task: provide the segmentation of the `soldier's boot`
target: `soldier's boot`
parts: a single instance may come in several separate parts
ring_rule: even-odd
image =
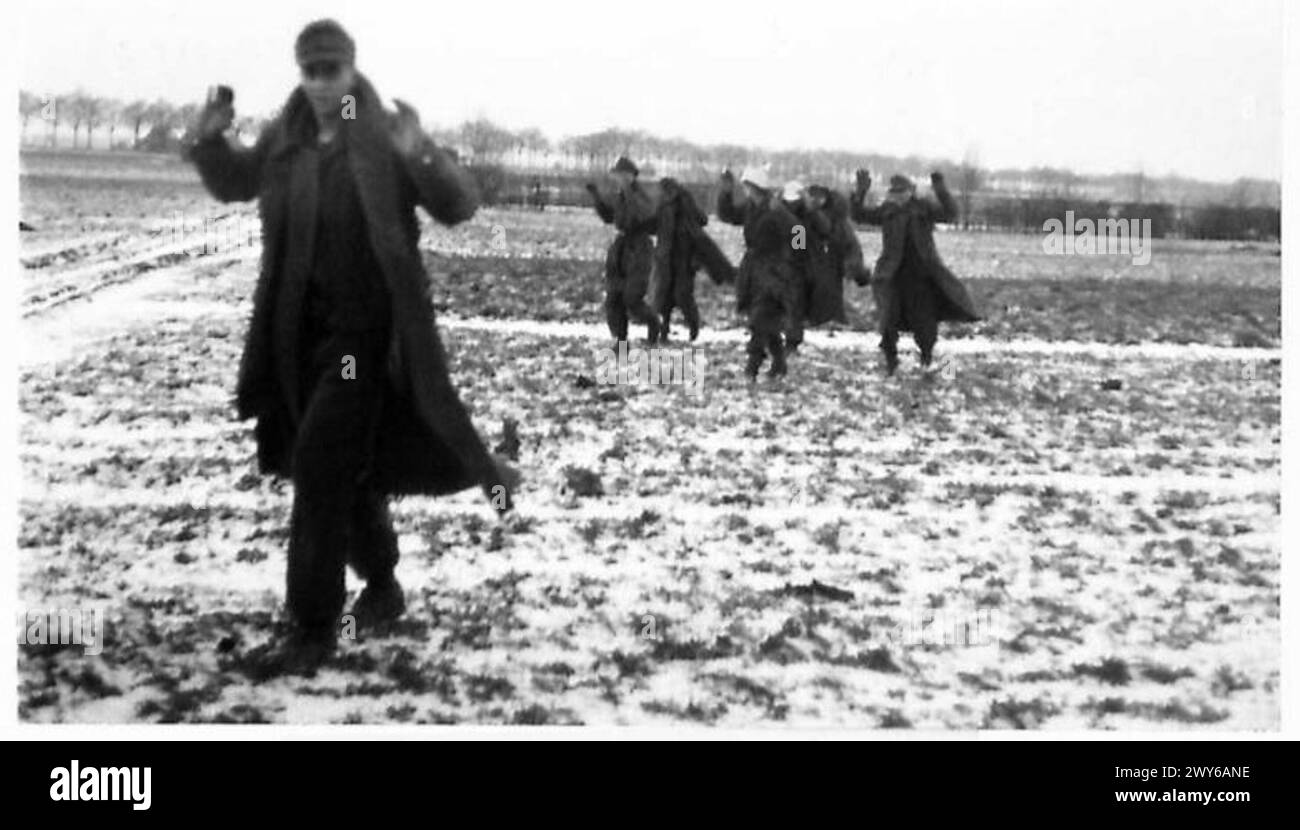
[[[658,317],[652,314],[648,317],[646,322],[647,328],[647,343],[653,346],[659,342],[663,328]]]
[[[373,628],[396,620],[404,613],[406,606],[404,592],[399,582],[390,574],[373,577],[369,580],[352,607],[351,612],[359,628]]]
[[[614,293],[607,293],[605,301],[605,310],[607,322],[611,337],[617,342],[625,341],[628,336],[629,321],[625,310],[622,305],[621,295]]]
[[[880,347],[885,359],[885,370],[886,376],[894,376],[899,364],[897,349],[897,342],[898,336],[897,332],[890,332],[883,335],[880,343]]]
[[[898,355],[896,350],[884,350],[885,364],[885,372],[886,376],[892,376],[896,373],[899,363]]]
[[[898,354],[896,348],[890,348],[882,346],[881,349],[884,357],[885,367],[885,376],[893,376],[897,370],[899,363]]]
[[[792,323],[786,337],[785,352],[787,356],[794,355],[798,351],[804,340],[804,326],[800,323]]]
[[[316,670],[330,658],[337,648],[337,635],[333,629],[316,626],[309,627],[291,624],[288,632],[274,637],[268,642],[249,651],[240,662],[240,668],[252,681],[261,682],[282,675],[314,676]]]
[[[773,379],[778,379],[783,377],[787,374],[786,351],[783,345],[782,335],[777,334],[769,336],[768,348],[772,356],[772,362],[768,374]]]
[[[366,585],[352,607],[350,612],[359,628],[374,627],[397,619],[405,610],[406,604],[403,590],[393,574],[399,558],[398,540],[393,527],[386,497],[379,493],[365,490],[359,494],[353,510],[349,560],[359,576],[366,580]]]
[[[761,345],[751,341],[747,351],[747,361],[745,369],[745,374],[750,383],[756,382],[759,370],[765,358],[765,354]]]
[[[701,326],[701,319],[697,308],[693,305],[683,307],[683,314],[686,319],[689,330],[689,339],[692,343],[697,340]]]
[[[920,352],[921,367],[928,372],[931,368],[934,348],[937,341],[937,326],[927,325],[919,330],[915,336]]]

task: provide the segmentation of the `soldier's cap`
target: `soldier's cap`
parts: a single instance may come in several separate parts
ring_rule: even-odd
[[[350,65],[355,62],[355,43],[338,22],[331,19],[321,19],[310,23],[301,31],[295,43],[295,56],[297,63],[301,66],[320,61],[333,61]]]
[[[913,181],[904,175],[895,175],[891,177],[888,192],[893,193],[905,193],[915,190],[915,185]]]
[[[786,202],[791,203],[799,201],[803,197],[804,187],[803,183],[796,179],[787,182],[783,187],[781,198]]]
[[[748,167],[743,172],[741,178],[741,182],[745,184],[749,184],[762,190],[768,191],[772,189],[772,184],[769,172],[765,167]]]
[[[610,170],[615,173],[622,172],[630,173],[635,176],[639,174],[639,169],[632,161],[625,156],[620,156]]]

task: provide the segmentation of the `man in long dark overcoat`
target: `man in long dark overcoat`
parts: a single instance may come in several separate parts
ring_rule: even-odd
[[[792,354],[803,344],[805,328],[831,322],[847,323],[843,286],[843,279],[852,278],[859,285],[866,285],[869,273],[864,264],[862,250],[855,231],[849,220],[849,201],[841,194],[820,185],[804,186],[796,180],[786,184],[781,201],[796,218],[801,231],[795,251],[796,280],[786,332],[786,354]]]
[[[932,173],[931,180],[936,200],[917,198],[912,180],[900,175],[893,176],[886,200],[878,206],[866,206],[865,199],[872,180],[866,171],[858,171],[856,189],[850,200],[850,215],[855,222],[879,225],[882,229],[882,251],[875,266],[872,287],[879,313],[880,347],[885,357],[887,374],[892,375],[898,366],[897,345],[899,331],[911,331],[921,354],[921,364],[928,368],[931,363],[939,325],[941,321],[974,322],[980,318],[966,289],[943,263],[936,250],[933,235],[934,223],[954,221],[960,212],[940,173]]]
[[[499,512],[510,509],[515,472],[489,454],[452,385],[445,354],[435,326],[427,279],[418,251],[417,204],[445,225],[470,219],[478,206],[475,181],[421,131],[415,111],[399,101],[397,114],[387,112],[371,84],[354,68],[355,44],[336,22],[319,20],[303,29],[294,48],[303,79],[252,149],[233,148],[222,134],[234,118],[231,103],[211,98],[200,116],[197,142],[188,152],[209,192],[223,202],[258,199],[263,231],[262,263],[238,378],[235,407],[240,418],[254,418],[260,470],[292,479],[294,486],[287,573],[287,608],[294,631],[286,642],[289,654],[313,665],[329,653],[339,633],[347,564],[367,583],[351,611],[360,626],[391,620],[405,610],[404,594],[393,573],[399,553],[386,502],[390,494],[447,494],[478,485]]]
[[[653,277],[651,281],[651,307],[661,318],[660,340],[666,342],[669,334],[672,311],[679,308],[686,321],[691,342],[697,339],[701,324],[700,316],[695,297],[695,279],[697,270],[703,268],[717,284],[735,283],[735,269],[721,250],[704,229],[709,220],[689,190],[672,178],[665,178],[660,181]]]
[[[605,312],[610,333],[616,341],[627,341],[629,321],[646,325],[648,343],[659,341],[660,322],[646,300],[653,263],[654,233],[657,228],[655,202],[637,180],[639,169],[629,158],[620,157],[610,171],[618,183],[617,192],[611,195],[604,193],[596,183],[586,185],[592,196],[597,213],[607,224],[613,224],[618,231],[607,252],[605,267]]]
[[[795,216],[781,203],[767,171],[762,168],[750,168],[743,173],[739,186],[730,171],[724,171],[716,207],[717,215],[722,221],[742,226],[746,249],[738,269],[737,290],[737,309],[748,315],[750,338],[747,348],[746,376],[753,382],[764,361],[770,358],[769,376],[781,378],[788,372],[783,331],[793,306],[793,294],[798,278],[794,244]]]

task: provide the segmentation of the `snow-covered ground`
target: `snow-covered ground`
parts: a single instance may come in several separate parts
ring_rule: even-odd
[[[32,244],[21,366],[21,598],[25,609],[102,608],[109,623],[103,648],[20,646],[21,717],[35,721],[201,721],[693,724],[956,728],[1278,728],[1280,351],[1265,346],[1021,337],[979,334],[940,340],[940,371],[925,377],[909,353],[897,378],[881,378],[871,333],[812,331],[786,382],[749,387],[740,373],[744,333],[733,322],[711,319],[698,346],[709,362],[698,396],[673,387],[595,384],[596,349],[609,337],[590,308],[566,321],[454,307],[440,321],[460,390],[492,444],[507,418],[519,422],[522,487],[515,516],[499,523],[478,494],[404,499],[395,508],[409,612],[392,630],[351,640],[313,677],[257,677],[249,655],[272,635],[281,613],[289,487],[256,475],[250,425],[233,421],[229,401],[256,263],[256,246],[175,259],[166,241],[96,231],[77,242]],[[511,227],[513,250],[544,277],[553,260],[598,265],[600,228],[564,237],[535,214],[490,211],[473,226],[438,238],[439,256],[484,256],[494,223]],[[106,278],[56,304],[41,304],[77,281],[73,268]]]

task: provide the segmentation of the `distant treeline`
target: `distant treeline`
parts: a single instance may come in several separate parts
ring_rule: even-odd
[[[1075,220],[1088,219],[1095,224],[1107,220],[1150,220],[1151,235],[1159,238],[1279,240],[1281,232],[1281,214],[1279,209],[1270,207],[1221,205],[1177,206],[1163,202],[1115,202],[1053,197],[1015,197],[978,194],[972,201],[971,210],[962,217],[963,226],[1025,232],[1041,232],[1049,218],[1063,221],[1071,211]]]
[[[962,209],[963,222],[969,226],[1040,232],[1045,218],[1063,218],[1066,209],[1073,209],[1078,217],[1150,217],[1154,234],[1209,238],[1271,239],[1280,236],[1280,186],[1276,181],[1242,178],[1230,183],[1205,182],[1177,176],[1150,177],[1143,171],[1087,176],[1056,168],[985,169],[972,150],[962,161],[821,149],[776,150],[732,144],[701,145],[681,138],[664,138],[640,130],[610,129],[552,140],[536,128],[511,129],[480,117],[455,127],[428,130],[436,142],[452,149],[475,170],[487,200],[494,202],[524,202],[536,177],[545,184],[549,204],[587,205],[584,181],[623,154],[637,160],[646,176],[672,176],[692,186],[707,203],[720,170],[767,163],[778,181],[795,178],[847,190],[858,167],[868,169],[882,182],[892,173],[905,173],[924,185],[930,170],[943,171]],[[78,90],[55,96],[19,91],[22,143],[65,147],[70,133],[71,145],[112,149],[175,153],[197,118],[198,103],[175,105],[163,100],[119,101]],[[275,114],[239,116],[232,131],[239,140],[250,143]]]

